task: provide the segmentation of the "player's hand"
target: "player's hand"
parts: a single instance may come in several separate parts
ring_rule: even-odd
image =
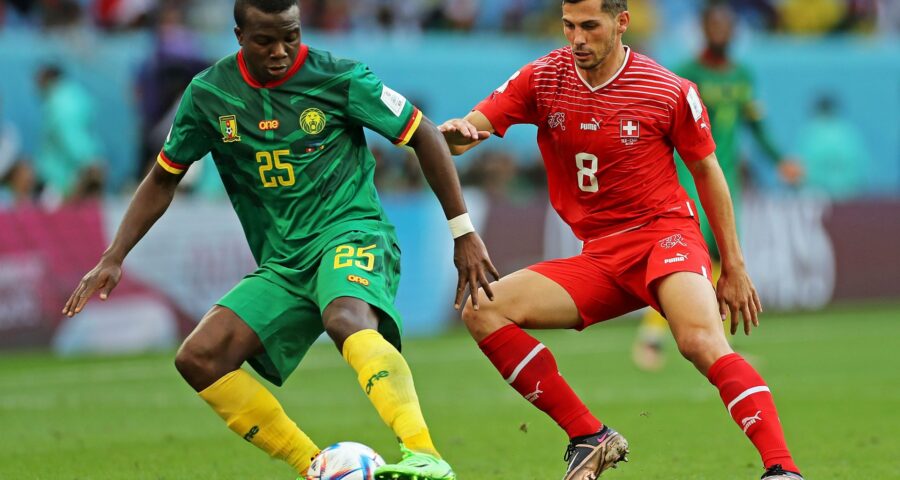
[[[744,333],[750,336],[751,326],[759,326],[758,314],[762,312],[762,306],[755,288],[745,269],[741,267],[728,269],[723,267],[722,273],[718,282],[716,292],[723,321],[730,312],[730,330],[732,335],[736,334],[739,322],[739,313],[743,320]]]
[[[71,317],[80,312],[91,297],[98,291],[100,292],[100,299],[104,301],[107,299],[110,293],[116,286],[120,280],[122,272],[120,263],[115,261],[103,259],[94,268],[85,275],[67,301],[62,311],[64,315]]]
[[[452,119],[445,122],[438,127],[439,131],[444,135],[445,139],[449,145],[465,146],[489,138],[491,133],[487,131],[480,131],[470,122],[464,119]]]
[[[801,182],[805,175],[805,170],[800,162],[791,158],[785,158],[778,165],[778,172],[783,181],[784,181],[790,185],[797,185]]]
[[[467,289],[470,292],[474,309],[478,310],[478,290],[479,286],[484,289],[485,293],[489,299],[493,300],[494,296],[487,278],[487,273],[491,274],[495,280],[499,280],[499,273],[490,260],[487,250],[476,231],[456,238],[454,242],[454,263],[458,271],[458,281],[454,305],[454,309],[459,309]]]

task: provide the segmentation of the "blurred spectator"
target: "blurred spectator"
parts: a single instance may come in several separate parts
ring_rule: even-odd
[[[705,49],[698,58],[678,68],[676,73],[697,84],[708,109],[712,132],[716,139],[718,160],[732,189],[732,197],[740,199],[740,151],[738,143],[741,125],[747,126],[768,158],[778,166],[782,179],[789,183],[797,183],[802,175],[802,169],[797,162],[783,157],[768,136],[763,124],[763,111],[755,99],[753,78],[748,68],[730,59],[729,50],[734,36],[735,20],[734,11],[724,4],[712,4],[702,13],[702,23],[706,44]],[[689,172],[678,162],[680,178],[689,184],[688,191],[696,198]]]
[[[708,2],[712,7],[718,4],[730,6],[741,20],[753,28],[763,30],[775,30],[778,26],[780,21],[778,12],[770,0],[711,0]]]
[[[33,202],[36,184],[34,173],[31,165],[24,160],[21,155],[21,141],[18,131],[12,123],[0,120],[0,209]]]
[[[0,164],[0,209],[16,207],[21,207],[34,204],[35,200],[37,183],[35,173],[30,163],[23,160],[18,160],[9,165]]]
[[[425,178],[414,152],[409,149],[384,148],[380,145],[374,143],[370,148],[376,161],[375,174],[375,183],[378,190],[384,192],[416,192],[426,188]]]
[[[9,21],[8,18],[13,17],[29,18],[37,5],[33,0],[0,0],[0,29],[7,25]]]
[[[38,0],[41,6],[42,24],[45,28],[50,29],[66,28],[75,26],[79,24],[81,20],[83,11],[81,4],[75,0]]]
[[[150,25],[152,15],[157,6],[158,0],[95,0],[93,7],[93,12],[96,23],[103,28],[111,30],[119,30],[146,27]]]
[[[805,185],[808,190],[837,199],[845,199],[861,193],[864,181],[863,173],[870,160],[865,142],[860,131],[851,123],[840,118],[837,112],[834,98],[829,95],[824,95],[816,102],[812,118],[805,126],[799,135],[798,152],[803,161],[806,173]]]
[[[878,0],[844,0],[848,3],[844,18],[838,26],[837,30],[841,32],[860,33],[870,33],[876,30],[878,19]]]
[[[4,168],[8,168],[19,160],[21,149],[21,142],[20,135],[15,125],[0,117],[0,171],[5,171]],[[2,113],[2,98],[0,98],[0,113]]]
[[[320,10],[318,28],[328,32],[336,32],[349,30],[350,24],[350,0],[328,0],[320,2]]]
[[[847,13],[847,2],[843,0],[784,0],[780,7],[781,18],[783,27],[788,33],[810,35],[828,33],[836,29]]]
[[[475,186],[481,189],[490,199],[504,199],[510,197],[514,181],[518,172],[515,160],[509,152],[501,150],[487,150],[473,160],[466,171],[463,180],[464,184]]]
[[[141,67],[136,79],[136,93],[140,116],[141,159],[144,164],[138,170],[138,176],[143,177],[149,166],[152,166],[173,121],[177,105],[184,90],[195,75],[207,67],[208,63],[200,52],[199,42],[192,32],[185,24],[183,10],[177,3],[165,2],[156,14],[156,33],[153,53]]]
[[[877,14],[878,18],[877,22],[879,31],[888,34],[896,34],[900,33],[900,1],[894,0],[878,0],[877,7]]]
[[[351,8],[350,3],[357,3],[350,0],[300,0],[301,16],[304,27],[311,28],[328,32],[340,32],[349,30],[351,23]]]
[[[708,111],[711,131],[717,143],[716,155],[729,187],[734,204],[735,215],[740,217],[743,179],[739,141],[744,126],[748,127],[766,156],[777,165],[783,180],[792,184],[798,183],[803,174],[802,166],[797,162],[782,156],[768,137],[764,128],[762,110],[755,101],[753,80],[749,68],[732,60],[729,50],[734,36],[735,20],[734,11],[724,4],[714,4],[706,8],[702,15],[702,25],[706,43],[705,48],[697,58],[676,69],[677,74],[697,84]],[[682,160],[676,163],[680,182],[695,202],[700,199],[691,174]],[[714,260],[719,255],[707,217],[698,203],[700,209],[701,228]]]
[[[821,35],[833,33],[846,32],[864,33],[873,31],[877,20],[877,0],[783,0],[779,7],[783,29],[788,33],[802,35]]]
[[[629,0],[628,4],[631,15],[631,22],[623,40],[629,45],[638,51],[645,51],[647,45],[657,31],[659,15],[655,0]]]
[[[405,0],[359,0],[352,10],[352,21],[354,29],[373,30],[388,32],[396,32],[415,33],[421,31],[421,20],[428,3],[423,1],[413,2]]]
[[[100,156],[100,145],[94,133],[94,101],[88,92],[76,82],[66,78],[59,67],[52,65],[39,69],[36,81],[43,100],[40,135],[36,164],[39,179],[44,185],[43,199],[52,207],[63,201],[76,201],[98,195],[102,192],[103,178]]]
[[[435,7],[427,16],[425,20],[425,28],[451,30],[467,32],[473,30],[480,12],[480,0],[444,0],[442,4]]]

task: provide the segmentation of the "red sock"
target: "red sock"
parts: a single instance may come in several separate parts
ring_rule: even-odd
[[[566,432],[570,438],[596,433],[603,427],[602,423],[593,416],[559,373],[555,359],[547,348],[516,325],[511,324],[496,331],[480,342],[479,346],[507,382],[527,400],[554,419]]]
[[[721,397],[728,409],[731,416],[752,442],[760,454],[766,469],[778,463],[787,471],[799,472],[788,449],[772,395],[761,377],[752,366],[736,353],[732,353],[719,358],[708,371],[708,380],[718,388]]]

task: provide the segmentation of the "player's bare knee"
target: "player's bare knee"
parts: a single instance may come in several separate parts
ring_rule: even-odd
[[[461,317],[463,322],[470,331],[477,325],[478,312],[474,308],[471,298],[469,298],[465,303],[461,313]]]
[[[700,330],[694,332],[676,337],[676,341],[679,351],[684,357],[702,371],[704,371],[718,358],[723,354],[723,342],[727,350],[727,343],[720,335]]]
[[[488,336],[500,328],[511,323],[501,312],[498,304],[491,302],[483,293],[479,293],[479,308],[476,310],[470,297],[462,310],[461,318],[475,341],[480,341]]]
[[[219,364],[219,359],[214,350],[203,346],[199,342],[193,341],[190,337],[180,347],[175,357],[175,367],[185,380],[192,384],[201,383],[205,380],[214,379],[228,372],[221,372],[222,368]]]
[[[323,316],[323,326],[325,331],[334,342],[338,349],[342,351],[344,341],[352,335],[362,330],[378,328],[378,319],[372,313],[367,310],[362,310],[352,305],[346,306],[336,302],[329,305],[326,309]]]

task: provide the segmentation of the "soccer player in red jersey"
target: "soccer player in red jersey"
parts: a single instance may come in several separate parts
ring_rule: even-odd
[[[494,301],[481,294],[478,308],[467,302],[462,317],[480,348],[513,388],[556,421],[569,435],[565,480],[590,480],[625,458],[629,446],[624,437],[595,418],[562,377],[551,352],[523,329],[571,328],[579,330],[648,305],[664,313],[681,353],[717,388],[728,411],[759,452],[765,467],[764,479],[803,479],[788,450],[771,392],[756,370],[729,347],[721,319],[730,312],[732,335],[742,319],[746,335],[757,323],[762,307],[747,271],[737,238],[732,204],[722,171],[717,162],[707,112],[695,86],[621,43],[630,21],[626,0],[563,0],[563,28],[570,44],[526,65],[462,119],[449,120],[441,126],[452,152],[460,155],[495,133],[501,137],[513,123],[538,125],[538,143],[546,166],[551,204],[585,244],[581,256],[543,262],[514,273],[493,284]],[[683,157],[694,179],[721,253],[723,271],[716,287],[712,285],[710,259],[691,200],[679,184],[673,156],[674,149]]]

